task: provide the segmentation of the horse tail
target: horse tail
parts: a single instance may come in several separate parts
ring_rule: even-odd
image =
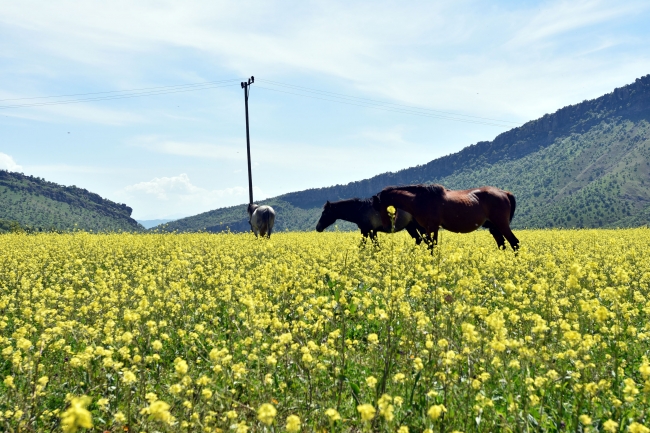
[[[268,206],[264,211],[263,216],[264,225],[266,228],[266,234],[269,238],[270,237],[274,224],[275,217],[275,213],[272,207]]]
[[[270,209],[265,209],[263,216],[264,225],[267,229],[267,231],[268,231],[270,223],[271,213],[269,210]]]
[[[505,194],[507,194],[510,204],[511,208],[510,213],[510,222],[511,222],[514,216],[515,211],[516,207],[516,202],[515,197],[512,193],[508,192]]]

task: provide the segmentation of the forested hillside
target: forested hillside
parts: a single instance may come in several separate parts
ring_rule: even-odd
[[[0,170],[0,231],[23,230],[45,231],[50,230],[66,231],[75,230],[114,231],[140,231],[144,228],[130,217],[132,209],[124,204],[114,203],[86,190],[73,186],[67,187],[36,177]]]
[[[277,219],[278,229],[312,230],[325,200],[371,196],[386,186],[415,183],[440,183],[449,188],[462,189],[485,185],[494,185],[512,191],[517,197],[518,206],[513,225],[517,227],[629,227],[647,224],[650,220],[650,101],[650,74],[599,98],[568,106],[499,135],[493,141],[476,143],[458,152],[422,165],[348,184],[289,193],[264,202],[280,208]],[[244,205],[216,210],[170,223],[166,226],[167,230],[191,231],[198,230],[218,231],[226,227],[234,231],[249,230]]]

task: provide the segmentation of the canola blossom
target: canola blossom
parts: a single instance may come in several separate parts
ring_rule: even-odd
[[[357,233],[276,233],[270,241],[247,234],[0,234],[0,431],[176,431],[229,432],[280,431],[359,432],[650,431],[650,229],[627,230],[518,231],[522,244],[519,254],[498,250],[486,230],[459,236],[445,232],[433,255],[402,234],[380,236],[381,248],[361,244]]]

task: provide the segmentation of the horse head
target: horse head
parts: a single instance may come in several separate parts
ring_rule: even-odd
[[[387,209],[390,203],[382,202],[381,195],[383,194],[380,192],[372,197],[372,205],[373,209],[377,211],[380,215],[382,222],[383,227],[390,227],[391,223],[390,218],[388,214]]]
[[[328,200],[323,207],[323,211],[319,220],[316,227],[317,232],[321,232],[331,225],[335,222],[337,218],[333,211],[333,207]]]
[[[373,209],[374,209],[377,211],[381,212],[381,200],[379,196],[379,194],[375,195],[373,195],[371,199]]]

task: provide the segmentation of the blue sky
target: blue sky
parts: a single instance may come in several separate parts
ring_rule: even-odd
[[[571,104],[599,96],[650,72],[650,4],[646,1],[443,2],[339,1],[306,2],[120,1],[103,2],[0,0],[0,107],[83,98],[19,99],[232,80],[232,86],[135,98],[0,109],[0,168],[23,172],[66,185],[76,185],[132,207],[136,219],[176,218],[248,201],[243,94],[238,82],[255,74],[250,101],[251,141],[256,200],[302,189],[340,184],[424,163],[482,140],[489,140],[511,127]],[[305,97],[306,93],[276,83],[443,112],[454,120],[375,109]]]

